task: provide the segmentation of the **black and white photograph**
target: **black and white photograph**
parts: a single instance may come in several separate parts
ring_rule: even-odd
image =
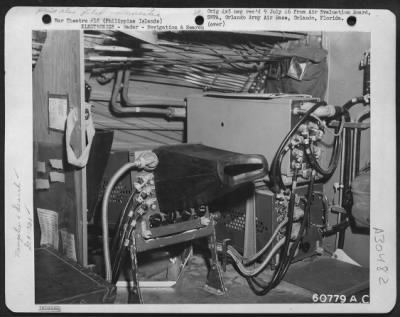
[[[23,121],[31,136],[22,141],[29,156],[19,163],[18,140],[6,139],[6,162],[9,166],[10,210],[6,210],[11,229],[5,238],[14,240],[6,253],[17,265],[25,258],[32,283],[32,305],[40,312],[93,311],[131,312],[136,311],[158,312],[160,307],[169,307],[173,312],[198,307],[233,312],[242,304],[264,304],[288,313],[288,305],[303,304],[302,311],[326,311],[331,303],[339,311],[367,312],[380,290],[395,288],[395,268],[389,255],[395,248],[395,224],[388,219],[376,222],[378,212],[384,219],[386,210],[376,210],[377,194],[371,181],[383,182],[376,173],[395,162],[384,146],[391,128],[394,118],[383,119],[383,112],[394,113],[394,95],[392,77],[377,79],[373,63],[384,63],[374,41],[382,31],[368,28],[364,19],[386,18],[379,10],[366,11],[297,10],[249,9],[192,9],[190,25],[177,20],[169,25],[172,13],[155,15],[155,9],[141,9],[141,15],[108,14],[105,9],[55,10],[32,10],[39,21],[31,26],[24,56],[29,57],[30,85],[24,106],[13,110]],[[315,18],[313,27],[294,28],[289,22],[311,20],[314,14],[336,26],[335,16],[342,18],[341,27],[327,27]],[[377,149],[374,135],[382,122],[388,123]],[[283,20],[290,17],[287,25],[269,26],[262,20]],[[394,197],[389,196],[387,214],[395,215]],[[387,100],[377,106],[375,92],[380,97],[387,86]],[[257,313],[269,310],[255,305]],[[233,28],[224,27],[226,22],[235,23]],[[242,15],[249,23],[239,24]]]

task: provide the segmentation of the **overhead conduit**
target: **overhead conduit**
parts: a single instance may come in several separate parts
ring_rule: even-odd
[[[127,68],[126,70],[118,70],[112,92],[110,107],[112,112],[118,115],[135,115],[139,114],[167,116],[169,118],[184,118],[186,115],[186,104],[185,100],[172,98],[152,97],[145,97],[137,95],[138,99],[134,100],[128,96],[129,82],[130,76],[130,72]],[[122,88],[122,92],[120,95],[120,102],[117,101],[118,95],[121,91]]]

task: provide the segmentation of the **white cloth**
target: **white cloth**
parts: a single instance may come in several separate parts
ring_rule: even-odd
[[[66,143],[67,159],[69,164],[82,168],[82,167],[86,166],[88,160],[91,147],[93,139],[95,134],[95,130],[92,119],[91,109],[91,105],[85,102],[85,114],[87,110],[88,116],[85,121],[82,125],[87,136],[88,144],[84,146],[79,157],[77,157],[71,146],[71,136],[75,126],[78,121],[79,110],[76,106],[70,111],[67,118],[66,131]]]

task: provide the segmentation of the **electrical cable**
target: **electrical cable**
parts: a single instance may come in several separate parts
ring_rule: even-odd
[[[285,275],[294,257],[296,251],[298,247],[303,236],[307,221],[310,211],[311,203],[312,202],[308,201],[302,223],[298,234],[290,249],[289,254],[287,254],[287,251],[283,253],[284,257],[282,255],[279,265],[278,269],[275,270],[273,278],[266,284],[258,279],[256,278],[248,278],[247,281],[250,287],[255,294],[259,296],[262,296],[266,294],[272,289],[278,285]],[[308,198],[312,194],[313,190],[309,185],[308,192]],[[291,206],[289,203],[289,212],[294,206],[294,200]],[[315,175],[315,172],[312,173],[312,179]],[[256,286],[262,289],[261,290],[256,288]]]
[[[273,277],[267,285],[255,278],[246,278],[251,290],[258,295],[264,295],[278,284],[282,280],[288,269],[301,240],[305,230],[310,224],[310,211],[315,173],[316,170],[326,176],[331,174],[336,168],[342,145],[340,136],[343,128],[343,121],[339,128],[340,132],[335,138],[333,154],[331,157],[328,169],[323,169],[316,161],[314,155],[311,151],[310,144],[307,145],[308,151],[312,156],[310,162],[313,169],[307,195],[307,202],[306,209],[298,236],[292,245],[288,255],[288,246],[285,246],[278,268],[275,271]],[[327,104],[324,102],[319,102],[312,106],[289,132],[282,142],[275,155],[271,165],[271,169],[270,178],[272,182],[273,190],[277,193],[284,189],[284,185],[281,175],[281,166],[283,158],[288,149],[287,144],[297,131],[300,126],[308,119],[317,108]],[[294,199],[292,190],[291,198],[289,202],[288,217],[293,220]],[[291,234],[285,236],[290,239]],[[345,119],[342,115],[342,121]],[[261,288],[261,290],[256,288],[257,287]]]
[[[113,254],[115,251],[117,245],[118,235],[122,227],[125,220],[127,214],[126,213],[128,209],[130,203],[136,194],[136,189],[134,189],[130,195],[125,205],[123,210],[120,215],[119,220],[119,222],[116,230],[114,231],[117,233],[112,240],[111,254]]]
[[[250,286],[256,295],[262,296],[268,293],[268,292],[279,284],[285,275],[291,263],[295,253],[299,245],[302,236],[303,236],[306,223],[306,217],[304,217],[296,240],[293,242],[288,255],[282,261],[281,269],[276,270],[274,276],[271,280],[266,286],[263,282],[255,278],[249,281],[248,281]],[[263,289],[261,290],[257,290],[254,285],[254,284]]]
[[[269,263],[277,251],[285,244],[286,238],[283,238],[277,242],[273,247],[271,251],[270,251],[265,259],[257,268],[250,270],[245,267],[240,261],[234,261],[234,263],[237,267],[242,275],[248,278],[248,277],[252,277],[257,275],[261,273]],[[227,252],[231,257],[235,257],[237,256],[237,252],[234,248],[230,247],[229,246]]]
[[[126,255],[126,252],[130,242],[131,236],[134,231],[137,222],[141,215],[136,215],[136,217],[130,221],[128,225],[129,229],[127,235],[122,237],[121,240],[121,246],[116,257],[114,262],[115,262],[112,268],[112,279],[111,284],[115,284],[119,278],[120,267],[124,260]]]
[[[109,282],[111,282],[112,276],[111,270],[110,255],[109,245],[108,228],[108,202],[113,188],[122,175],[123,175],[128,171],[139,166],[139,165],[136,161],[134,162],[125,164],[114,174],[108,183],[107,187],[106,187],[103,199],[102,208],[102,219],[103,239],[104,257],[105,261],[106,279]]]
[[[323,220],[324,224],[323,225],[324,227],[328,227],[329,225],[328,216],[329,208],[329,204],[327,196],[322,192],[316,191],[314,191],[313,195],[319,196],[322,202],[323,208]]]
[[[112,278],[111,262],[110,257],[109,241],[108,222],[108,206],[109,198],[113,189],[115,185],[122,176],[127,172],[132,169],[136,168],[143,169],[147,171],[154,170],[158,164],[158,159],[155,153],[151,152],[144,152],[133,162],[127,163],[124,165],[113,175],[108,183],[104,193],[102,204],[102,223],[103,243],[106,281],[111,282]]]
[[[314,111],[318,108],[327,104],[323,100],[322,102],[318,102],[309,109],[304,115],[289,132],[284,139],[280,145],[272,161],[271,166],[271,171],[270,178],[272,182],[272,190],[276,193],[283,189],[282,184],[280,177],[280,169],[278,172],[278,167],[279,159],[283,150],[288,142],[294,135],[297,131],[301,124],[303,124]]]
[[[282,259],[282,267],[280,267],[280,271],[276,280],[274,283],[275,285],[274,287],[278,284],[283,277],[285,273],[282,273],[285,267],[289,265],[290,265],[291,262],[293,257],[289,258],[288,259],[287,252],[283,254]],[[288,214],[290,211],[293,215],[294,217],[295,192],[297,184],[296,180],[295,179],[292,183],[292,192],[291,199],[293,199],[292,205],[290,205],[290,200],[289,203]],[[308,216],[309,210],[306,209],[303,216],[303,223],[307,223]],[[304,229],[305,228],[301,229],[297,236],[297,241],[302,238]],[[290,232],[287,236],[288,239],[292,239],[292,230],[290,230]],[[313,184],[313,176],[316,175],[312,173],[310,184]],[[293,171],[296,178],[297,169]],[[296,250],[298,245],[298,243],[297,242],[297,246],[293,249]],[[291,251],[293,248],[293,244],[290,249]],[[309,188],[310,190],[310,185]]]
[[[289,256],[288,256],[286,261],[285,266],[279,277],[275,283],[274,287],[275,286],[280,283],[286,274],[294,257],[294,256],[302,238],[305,230],[307,219],[307,215],[305,215],[301,224],[301,225],[297,238],[291,247]]]
[[[112,253],[114,259],[114,263],[115,263],[118,258],[124,243],[125,237],[127,230],[128,227],[132,220],[132,219],[140,205],[141,204],[137,204],[134,209],[130,211],[126,218],[125,222],[123,225],[123,229],[121,234],[118,230],[117,233],[114,237],[117,239],[114,239],[118,242],[114,249],[114,253],[112,248],[111,255]],[[119,235],[117,234],[120,233]],[[114,268],[114,264],[113,265]]]
[[[243,266],[247,266],[255,262],[259,257],[263,255],[271,244],[275,239],[280,230],[287,224],[288,220],[286,217],[277,227],[272,235],[269,240],[264,247],[252,256],[247,258],[240,255],[238,251],[234,248],[232,246],[228,246],[229,254],[233,260],[236,264],[238,269],[244,274],[242,275],[252,274],[250,273],[245,273],[247,269]],[[264,267],[270,262],[270,258],[277,250],[273,251],[271,250],[267,257],[269,258],[268,261],[264,261],[260,266]]]
[[[366,98],[365,96],[357,96],[359,97],[355,97],[347,101],[342,107],[343,109],[348,110],[353,106],[356,104],[360,103],[364,103]]]
[[[336,169],[338,164],[342,147],[342,139],[339,133],[335,138],[333,146],[332,154],[327,168],[323,168],[315,157],[313,152],[312,147],[313,142],[309,142],[309,143],[305,145],[305,152],[309,160],[312,167],[320,174],[325,178],[329,178],[333,173]],[[344,114],[341,121],[341,127],[346,116]],[[337,128],[340,129],[340,127]]]
[[[344,129],[345,120],[342,115],[342,120],[341,120],[339,129],[337,133],[331,131],[325,123],[321,121],[322,125],[328,133],[336,137],[336,136],[340,136],[343,133]]]
[[[288,146],[284,148],[284,149],[280,154],[277,160],[278,162],[276,167],[276,171],[280,171],[276,174],[277,182],[279,184],[279,188],[282,189],[286,186],[285,185],[283,181],[282,176],[280,170],[281,172],[281,168],[283,160],[283,159],[288,151],[289,151],[290,147]]]
[[[246,278],[248,284],[252,290],[256,295],[264,295],[278,284],[281,272],[284,268],[284,259],[285,259],[289,249],[291,233],[292,233],[293,220],[295,200],[295,194],[292,192],[290,197],[288,209],[288,222],[286,232],[286,238],[280,258],[281,260],[278,267],[274,272],[274,276],[268,284],[264,284],[256,278],[250,277]],[[257,290],[254,284],[263,289],[261,291]]]
[[[315,179],[316,171],[313,169],[311,173],[311,175],[307,191],[306,204],[305,217],[307,221],[306,224],[307,231],[308,230],[311,224],[311,206],[313,199],[313,192]]]
[[[334,225],[328,229],[322,230],[321,233],[323,237],[327,237],[338,233],[346,229],[350,226],[350,219],[347,217],[342,221],[341,222]]]
[[[262,249],[260,249],[257,253],[250,257],[246,258],[244,257],[241,259],[243,264],[245,265],[249,265],[253,263],[262,255],[263,255],[274,240],[281,229],[287,224],[288,220],[286,217],[284,220],[279,223],[274,232],[269,240]]]

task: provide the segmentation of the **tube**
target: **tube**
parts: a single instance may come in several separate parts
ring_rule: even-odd
[[[183,99],[169,98],[164,97],[156,98],[155,97],[151,98],[148,97],[140,101],[135,101],[131,100],[128,96],[129,83],[130,77],[130,70],[126,69],[125,71],[123,84],[122,95],[122,100],[124,105],[128,107],[155,107],[166,108],[171,106],[176,107],[186,107],[186,103]]]
[[[170,117],[168,118],[175,117],[185,117],[186,114],[177,112],[174,108],[170,107],[163,109],[159,109],[154,107],[148,106],[144,107],[138,106],[127,108],[122,107],[118,104],[117,100],[117,96],[120,91],[122,83],[123,72],[122,70],[118,70],[113,89],[110,103],[111,111],[116,114],[121,115],[145,114],[146,115],[160,115]]]

